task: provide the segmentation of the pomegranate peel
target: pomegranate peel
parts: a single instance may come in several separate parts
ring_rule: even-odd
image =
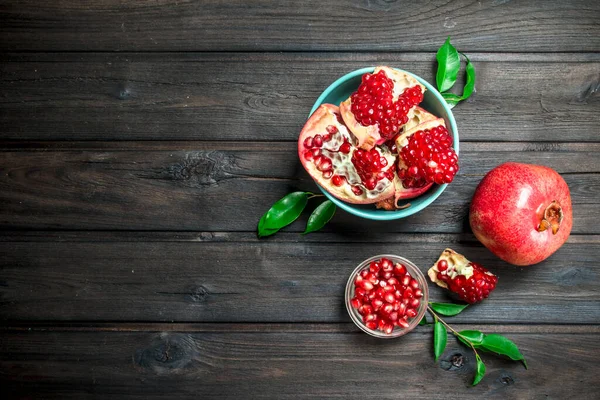
[[[488,297],[490,292],[495,289],[498,278],[479,264],[469,261],[465,256],[447,248],[442,253],[434,265],[428,271],[428,275],[432,282],[443,288],[448,289],[456,294],[463,300],[471,304],[478,302]]]

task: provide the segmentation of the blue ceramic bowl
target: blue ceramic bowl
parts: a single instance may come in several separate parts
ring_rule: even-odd
[[[375,220],[391,220],[403,218],[419,212],[433,202],[446,188],[448,184],[438,185],[434,184],[427,192],[416,198],[405,200],[404,203],[411,203],[410,207],[401,210],[389,211],[378,209],[372,204],[361,205],[347,203],[333,196],[319,186],[321,191],[335,204],[343,210],[360,217]],[[362,74],[374,72],[374,67],[367,67],[348,73],[334,82],[319,96],[312,109],[309,116],[323,103],[338,105],[345,100],[357,89],[361,82]],[[414,77],[427,88],[421,107],[439,117],[444,118],[446,126],[453,138],[454,150],[459,154],[459,138],[455,120],[450,108],[441,95],[434,87],[422,78],[403,70],[397,69]]]

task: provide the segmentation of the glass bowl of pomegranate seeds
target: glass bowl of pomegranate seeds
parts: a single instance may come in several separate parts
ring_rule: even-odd
[[[346,286],[345,297],[346,308],[353,322],[362,330],[372,336],[380,338],[393,338],[401,336],[409,332],[416,327],[426,312],[428,300],[428,287],[425,277],[418,267],[408,260],[402,257],[394,255],[378,255],[369,258],[358,265],[349,278]]]
[[[459,137],[455,119],[449,106],[434,86],[415,74],[396,68],[380,66],[359,69],[342,76],[325,89],[314,104],[308,120],[299,137],[299,159],[325,195],[340,208],[359,217],[375,220],[392,220],[406,217],[421,211],[438,198],[459,171]]]

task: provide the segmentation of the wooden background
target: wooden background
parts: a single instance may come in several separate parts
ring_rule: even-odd
[[[600,232],[598,198],[600,194],[600,3],[595,1],[523,0],[409,2],[388,0],[298,1],[178,0],[0,1],[0,391],[12,398],[343,398],[475,398],[524,399],[599,398],[600,314]],[[296,158],[294,142],[317,95],[336,78],[358,67],[383,64],[404,68],[434,82],[435,52],[449,34],[458,49],[467,53],[477,69],[476,94],[454,109],[461,137],[461,169],[455,181],[432,206],[407,220],[369,223],[340,211],[323,231],[302,237],[306,216],[272,238],[257,240],[255,223],[272,203],[292,190],[316,189]],[[451,338],[439,364],[433,361],[431,327],[421,327],[404,338],[388,341],[373,340],[353,326],[343,307],[343,287],[356,263],[383,251],[411,258],[424,272],[448,245],[485,265],[501,278],[490,299],[448,320],[458,328],[502,333],[517,343],[531,368],[484,353],[488,375],[473,389],[474,360],[470,351]],[[467,225],[468,204],[476,186],[488,169],[508,160],[548,165],[563,175],[571,189],[575,212],[573,233],[566,245],[541,265],[517,269],[500,261],[478,243]],[[448,301],[444,292],[432,287],[432,300]]]

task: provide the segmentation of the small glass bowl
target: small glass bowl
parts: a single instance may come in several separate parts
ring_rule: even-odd
[[[356,326],[366,333],[374,337],[385,339],[400,337],[411,331],[416,327],[423,317],[427,309],[429,296],[427,280],[417,266],[407,259],[396,255],[384,254],[374,256],[367,259],[360,263],[351,274],[347,282],[345,293],[345,300],[346,308],[352,320]],[[405,266],[410,275],[418,281],[421,286],[423,293],[417,314],[409,323],[408,328],[403,328],[395,326],[391,334],[387,334],[380,330],[372,330],[366,327],[363,321],[361,314],[359,314],[357,309],[353,308],[350,302],[354,295],[354,291],[355,287],[354,282],[359,273],[364,269],[369,267],[369,264],[373,261],[379,260],[382,258],[386,258],[392,261],[394,264],[399,263]]]

